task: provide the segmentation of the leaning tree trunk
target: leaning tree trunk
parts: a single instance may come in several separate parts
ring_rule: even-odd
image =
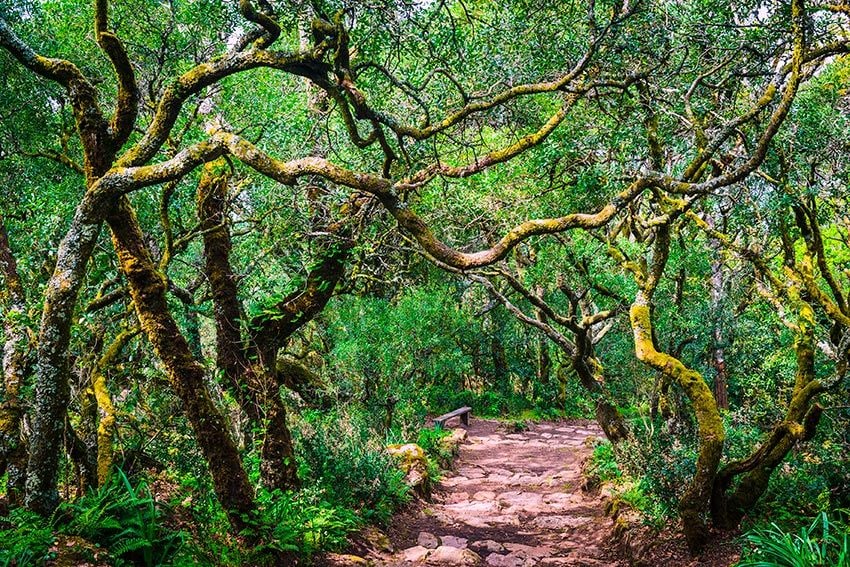
[[[55,270],[46,287],[38,340],[35,391],[31,414],[31,431],[29,437],[26,489],[26,504],[32,510],[43,515],[50,515],[59,503],[58,484],[59,460],[63,447],[65,416],[70,397],[68,355],[74,308],[85,273],[85,269],[98,237],[100,221],[92,222],[87,211],[89,205],[85,199],[78,207],[70,227],[59,246]]]
[[[611,401],[611,396],[604,384],[604,378],[601,364],[594,355],[592,342],[586,328],[583,333],[576,334],[576,349],[572,359],[574,368],[582,385],[590,394],[594,400],[596,407],[595,411],[596,419],[609,441],[614,445],[629,438],[630,432],[624,417],[619,410]]]
[[[197,193],[198,214],[203,232],[205,269],[213,299],[216,331],[217,362],[241,407],[257,427],[265,427],[261,452],[261,480],[268,489],[288,490],[298,486],[297,469],[291,437],[286,418],[286,409],[280,396],[274,359],[277,349],[273,348],[265,354],[254,348],[255,360],[249,360],[247,346],[248,341],[243,340],[241,328],[242,317],[235,277],[229,259],[232,246],[226,209],[228,178],[224,163],[220,160],[206,165]]]
[[[698,552],[708,538],[708,531],[704,519],[709,510],[709,505],[725,439],[725,429],[711,390],[700,373],[687,367],[677,358],[658,351],[655,346],[649,301],[644,291],[639,291],[630,311],[630,319],[634,337],[635,349],[637,358],[651,367],[668,375],[679,384],[691,403],[698,423],[698,456],[694,475],[679,502],[679,511],[688,545],[692,552]]]
[[[181,400],[199,446],[209,466],[216,494],[235,529],[246,528],[246,520],[254,509],[253,492],[236,446],[229,434],[223,418],[209,395],[204,368],[192,355],[189,345],[170,313],[166,299],[166,282],[156,269],[144,241],[144,237],[137,219],[126,198],[122,198],[107,218],[122,271],[127,279],[141,326],[166,369],[175,392]]]

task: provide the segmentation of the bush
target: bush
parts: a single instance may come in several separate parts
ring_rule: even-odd
[[[609,441],[605,440],[598,443],[595,447],[586,470],[586,474],[598,484],[614,480],[621,478],[622,475],[616,461],[613,446]]]
[[[257,499],[260,509],[258,529],[262,546],[254,551],[261,554],[267,551],[288,552],[304,556],[308,556],[319,551],[337,551],[347,544],[346,536],[363,524],[352,510],[328,502],[323,491],[313,488],[298,492],[260,491]]]
[[[111,556],[137,564],[151,566],[169,563],[183,543],[183,533],[172,533],[161,524],[161,517],[147,485],[143,480],[134,488],[126,475],[118,469],[107,485],[95,491],[91,491],[77,501],[63,503],[57,512],[57,528],[64,533],[76,535],[109,549]]]
[[[301,460],[299,474],[305,484],[314,486],[322,490],[329,500],[336,505],[349,508],[362,516],[368,522],[386,523],[399,505],[407,501],[408,488],[404,482],[404,476],[384,447],[383,439],[369,426],[364,417],[355,413],[334,413],[328,415],[318,414],[308,415],[304,424],[298,428],[297,454]]]
[[[440,428],[424,428],[419,431],[417,440],[417,444],[424,450],[428,458],[436,463],[441,467],[448,468],[451,464],[454,455],[451,449],[444,444],[442,440],[450,435],[450,431]]]

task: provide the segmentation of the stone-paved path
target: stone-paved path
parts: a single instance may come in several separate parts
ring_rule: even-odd
[[[386,567],[425,565],[484,565],[492,567],[573,566],[625,566],[608,551],[611,545],[611,520],[605,517],[599,500],[581,490],[581,461],[592,452],[586,441],[589,436],[602,436],[595,424],[537,423],[524,432],[507,433],[495,422],[473,419],[455,467],[437,486],[432,503],[414,516],[400,519],[405,524],[393,536],[395,553],[377,560],[374,564]]]

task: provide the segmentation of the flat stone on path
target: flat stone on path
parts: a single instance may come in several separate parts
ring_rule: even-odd
[[[441,545],[427,556],[427,564],[438,565],[480,565],[482,561],[480,556],[468,549],[461,549],[454,547],[445,545]]]
[[[440,544],[440,540],[434,535],[428,532],[421,532],[418,537],[417,540],[418,545],[428,549],[436,549]]]
[[[419,545],[403,550],[400,555],[400,559],[406,562],[415,564],[424,561],[431,551],[431,550],[420,545]]]
[[[462,549],[467,547],[468,539],[454,536],[450,535],[443,535],[440,539],[443,545]]]

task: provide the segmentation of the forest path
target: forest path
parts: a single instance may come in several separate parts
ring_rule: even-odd
[[[604,516],[602,501],[581,489],[581,463],[593,451],[585,441],[590,437],[601,437],[602,433],[596,425],[564,422],[534,423],[527,430],[515,433],[506,432],[498,422],[473,419],[468,430],[468,441],[461,445],[454,472],[443,478],[434,491],[433,502],[415,513],[398,518],[392,538],[396,553],[377,560],[374,565],[389,567],[424,565],[484,565],[492,567],[571,566],[625,566],[610,552],[612,522]]]

